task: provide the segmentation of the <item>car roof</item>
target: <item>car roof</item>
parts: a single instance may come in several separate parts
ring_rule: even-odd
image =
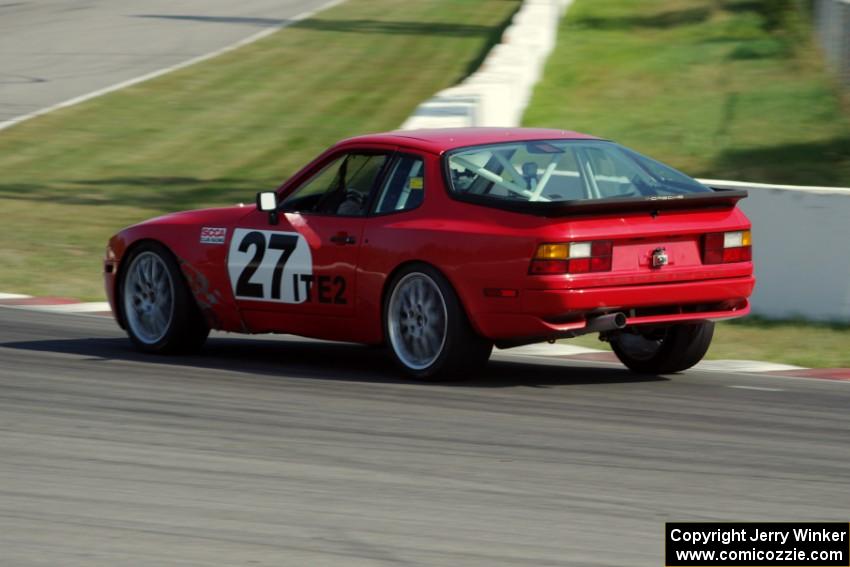
[[[473,128],[458,128],[402,130],[359,136],[343,140],[337,145],[362,144],[390,144],[439,154],[453,149],[470,146],[507,142],[515,142],[539,140],[571,140],[600,139],[593,136],[566,130],[535,128],[518,128],[477,127]]]

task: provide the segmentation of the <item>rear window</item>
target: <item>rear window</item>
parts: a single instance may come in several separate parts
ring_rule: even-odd
[[[551,202],[586,201],[633,197],[637,198],[675,196],[697,193],[712,193],[711,189],[684,174],[617,144],[604,141],[540,140],[526,142],[486,145],[464,148],[449,153],[446,158],[451,191],[457,195],[488,199],[507,205],[511,202]]]

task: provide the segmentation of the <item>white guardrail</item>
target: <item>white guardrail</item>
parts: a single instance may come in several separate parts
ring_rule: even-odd
[[[814,320],[850,322],[850,188],[781,186],[716,180],[700,180],[712,186],[748,189],[749,195],[740,205],[753,222],[754,256],[757,284],[752,300],[753,313],[770,318],[803,318]],[[526,0],[503,35],[502,42],[493,48],[477,71],[458,85],[441,91],[418,107],[403,125],[402,129],[478,126],[515,126],[519,124],[535,84],[541,75],[546,58],[555,46],[559,19],[574,0]],[[834,1],[846,6],[850,0],[818,0],[820,4]]]

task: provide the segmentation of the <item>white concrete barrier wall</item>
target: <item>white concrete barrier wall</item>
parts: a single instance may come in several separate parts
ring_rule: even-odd
[[[850,87],[850,0],[814,0],[814,22],[816,35],[823,50],[827,62],[842,84],[846,87]]]
[[[755,272],[758,282],[752,300],[753,314],[780,319],[799,317],[814,320],[850,322],[850,189],[761,185],[731,181],[701,180],[711,186],[745,188],[751,196],[741,202],[741,207],[753,222]],[[546,58],[553,49],[557,35],[558,22],[573,0],[526,0],[503,35],[502,42],[493,48],[478,70],[460,84],[442,91],[418,107],[403,125],[402,129],[519,125],[535,83],[539,80]]]
[[[490,51],[479,69],[459,84],[441,91],[418,107],[403,125],[402,129],[486,126],[514,126],[519,123],[532,91],[542,72],[545,61],[555,44],[559,20],[573,0],[525,0],[504,32],[500,42]]]
[[[798,318],[823,321],[850,322],[850,188],[776,186],[716,180],[700,180],[705,184],[715,187],[744,188],[750,195],[739,204],[753,224],[753,251],[757,286],[752,298],[753,314],[775,319]]]

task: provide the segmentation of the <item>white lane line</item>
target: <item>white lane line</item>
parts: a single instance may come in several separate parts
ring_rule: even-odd
[[[27,295],[11,293],[4,293],[0,292],[0,300],[15,299],[24,299],[32,297],[28,295]]]
[[[735,385],[727,386],[728,388],[749,390],[764,391],[770,391],[775,392],[786,391],[783,389],[779,388],[759,387],[753,386]]]
[[[75,105],[109,93],[129,87],[213,58],[257,41],[297,22],[345,1],[346,0],[331,0],[313,10],[306,11],[296,15],[279,24],[272,26],[227,46],[173,65],[84,94],[64,101],[0,123],[0,131],[20,123],[57,110]]]

